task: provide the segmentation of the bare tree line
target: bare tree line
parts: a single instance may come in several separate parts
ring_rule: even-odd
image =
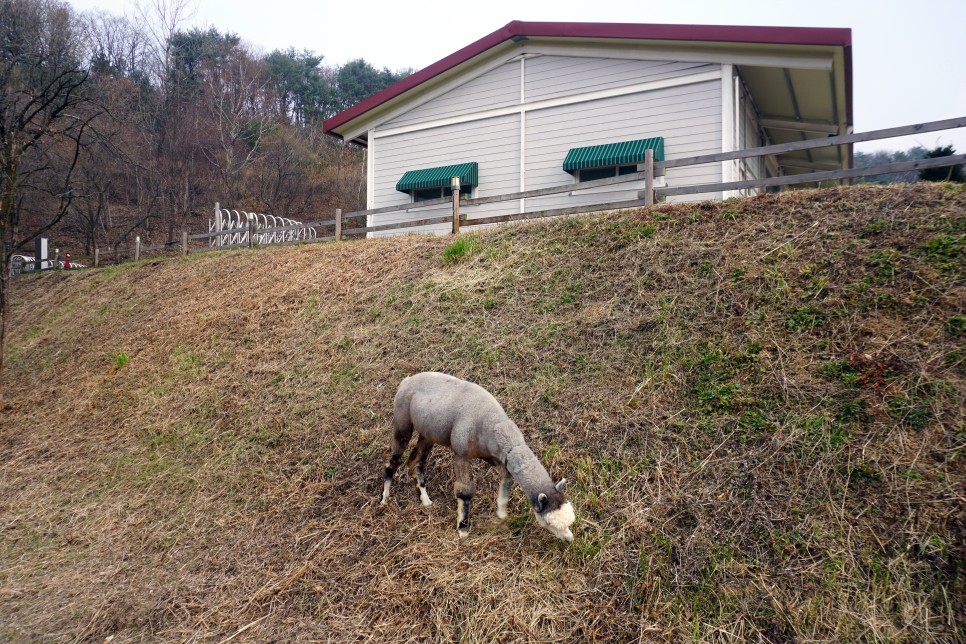
[[[11,254],[29,249],[37,235],[49,236],[53,245],[80,255],[131,243],[135,234],[151,244],[180,239],[180,230],[205,231],[213,203],[297,219],[329,215],[334,208],[360,209],[365,201],[364,152],[322,135],[322,120],[409,74],[376,69],[362,59],[337,67],[324,65],[320,54],[292,49],[259,55],[236,35],[209,28],[190,27],[187,0],[148,0],[130,17],[101,12],[78,13],[61,0],[0,0],[0,260],[0,371],[9,300],[9,271]]]
[[[35,5],[59,10],[60,22],[50,34],[49,45],[65,65],[87,75],[82,90],[99,112],[70,180],[74,199],[50,234],[57,244],[90,255],[94,249],[129,243],[135,234],[154,243],[175,239],[182,229],[200,230],[214,202],[298,219],[326,213],[334,207],[363,208],[365,179],[364,152],[321,135],[321,121],[408,74],[379,70],[361,60],[339,67],[324,66],[321,54],[291,49],[258,56],[237,35],[188,26],[189,14],[185,0],[159,0],[137,7],[133,18],[101,12],[78,14],[56,0],[21,0],[6,3],[16,15]],[[45,219],[49,208],[31,208],[32,199],[26,196],[21,210],[24,222]]]

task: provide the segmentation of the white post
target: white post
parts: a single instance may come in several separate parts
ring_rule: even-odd
[[[134,260],[135,262],[139,261],[140,256],[140,252],[141,242],[140,236],[136,236],[134,253],[135,255]]]
[[[215,207],[215,232],[217,233],[216,242],[216,246],[223,246],[223,241],[222,236],[223,224],[220,205],[217,201]]]

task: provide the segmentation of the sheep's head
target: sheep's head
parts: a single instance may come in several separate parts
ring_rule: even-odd
[[[564,496],[563,490],[567,479],[561,479],[554,487],[553,491],[549,493],[539,493],[533,504],[534,511],[538,524],[562,540],[572,542],[574,537],[570,528],[575,520],[575,513],[571,504]]]

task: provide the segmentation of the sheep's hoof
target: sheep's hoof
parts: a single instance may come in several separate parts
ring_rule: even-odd
[[[434,504],[433,503],[430,499],[427,498],[421,499],[421,502],[424,507],[430,507]]]
[[[465,530],[458,530],[459,537],[461,538],[465,538],[469,537],[469,531]]]
[[[499,509],[496,513],[496,517],[501,521],[506,520],[508,517],[508,512],[506,511],[501,511]]]

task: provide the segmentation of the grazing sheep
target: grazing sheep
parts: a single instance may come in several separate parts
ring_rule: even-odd
[[[457,500],[457,528],[461,537],[468,537],[470,505],[475,491],[470,459],[481,459],[503,470],[503,479],[498,492],[496,514],[501,520],[506,518],[511,484],[514,479],[520,484],[530,501],[539,524],[559,538],[568,542],[574,540],[570,527],[575,519],[574,510],[563,494],[565,478],[555,485],[544,467],[526,444],[522,433],[493,396],[480,386],[443,373],[425,372],[405,378],[398,387],[394,402],[393,433],[386,465],[382,505],[388,501],[393,477],[414,431],[419,437],[407,460],[407,466],[415,480],[423,506],[433,505],[426,491],[425,466],[433,445],[449,446],[454,452],[455,477],[454,490]]]

